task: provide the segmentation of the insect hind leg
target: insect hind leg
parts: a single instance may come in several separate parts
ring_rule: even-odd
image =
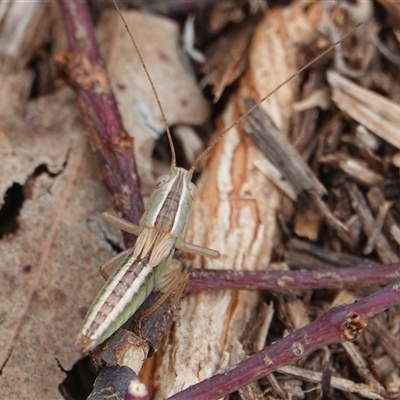
[[[102,277],[106,280],[108,280],[111,274],[107,272],[116,268],[115,267],[120,264],[129,253],[132,252],[132,249],[128,249],[121,252],[114,257],[103,264],[99,267],[99,271]]]

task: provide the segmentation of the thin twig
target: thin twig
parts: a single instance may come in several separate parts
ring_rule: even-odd
[[[124,218],[137,224],[144,210],[133,152],[133,140],[125,131],[107,75],[95,38],[90,14],[85,0],[58,0],[60,6],[71,53],[58,53],[55,58],[57,65],[61,69],[63,76],[76,91],[78,98],[78,103],[82,118],[87,130],[91,137],[93,146],[99,161],[104,183],[108,190],[115,209],[121,213]],[[133,235],[127,234],[124,237],[126,246],[131,246],[134,241]]]
[[[335,289],[367,287],[376,284],[386,284],[400,279],[400,263],[380,265],[345,268],[334,268],[316,271],[305,270],[297,271],[245,271],[223,270],[192,270],[189,282],[187,287],[189,291],[197,291],[211,289],[231,289],[254,290],[270,290],[279,291],[329,289]]]

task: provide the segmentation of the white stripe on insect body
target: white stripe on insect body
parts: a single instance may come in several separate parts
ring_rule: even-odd
[[[152,267],[147,264],[147,259],[139,261],[133,259],[132,255],[121,269],[116,271],[116,275],[112,275],[100,291],[92,306],[89,310],[81,331],[78,337],[78,341],[84,346],[84,350],[88,350],[105,339],[105,335],[121,313],[128,306],[132,299],[143,287],[153,271]],[[121,325],[125,322],[124,320]]]
[[[156,187],[163,190],[154,190],[149,200],[144,214],[141,220],[140,224],[146,226],[155,228],[168,233],[177,238],[183,239],[185,234],[185,230],[196,189],[193,183],[191,183],[192,171],[188,171],[182,168],[178,168],[173,165],[170,170],[169,175],[165,175],[159,178],[156,183]]]

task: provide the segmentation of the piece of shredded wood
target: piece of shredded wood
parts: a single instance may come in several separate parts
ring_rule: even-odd
[[[335,389],[360,394],[366,398],[371,399],[383,400],[386,398],[374,391],[374,390],[371,386],[364,384],[357,384],[352,381],[342,378],[332,376],[330,382],[331,386]],[[277,371],[281,373],[286,374],[300,378],[311,382],[320,383],[322,379],[322,373],[320,372],[311,371],[306,369],[293,366],[286,366],[278,369]]]
[[[354,209],[359,217],[363,227],[364,232],[369,238],[373,233],[374,227],[376,222],[370,209],[363,195],[354,183],[349,185],[347,185],[349,194],[352,200],[352,204]],[[399,257],[391,248],[386,237],[381,232],[376,239],[375,248],[382,262],[387,263],[394,263],[399,261]]]
[[[262,400],[264,399],[263,390],[259,387],[258,382],[253,382],[253,383],[243,387],[238,390],[239,396],[241,400]]]
[[[391,358],[388,354],[382,354],[384,355],[377,356],[375,355],[371,360],[372,367],[376,376],[381,380],[383,380],[390,376],[390,374],[391,374],[397,370],[397,368],[395,364]]]
[[[328,72],[328,80],[331,86],[333,94],[333,99],[339,108],[345,113],[374,133],[397,148],[400,148],[400,132],[398,128],[400,125],[400,105],[370,90],[363,88],[333,71]]]
[[[267,177],[285,194],[292,200],[294,201],[297,199],[297,195],[291,184],[285,178],[278,168],[276,168],[274,164],[271,163],[268,158],[265,158],[261,160],[255,160],[254,163],[255,167],[257,168]]]
[[[342,170],[344,172],[362,184],[370,186],[378,185],[384,181],[384,177],[380,174],[367,167],[367,163],[362,160],[358,159],[354,157],[345,157],[344,159],[340,160],[338,165]]]
[[[317,211],[313,204],[305,204],[302,208],[301,204],[297,211],[295,216],[293,229],[294,233],[300,237],[310,239],[308,240],[314,241],[318,239],[322,220],[322,216]]]
[[[370,254],[375,247],[377,239],[382,230],[385,220],[390,209],[393,203],[389,201],[385,201],[379,208],[379,211],[376,217],[376,222],[374,226],[371,234],[368,239],[367,243],[363,251],[363,254]]]
[[[262,303],[260,307],[260,312],[259,325],[256,339],[254,342],[253,348],[254,352],[261,351],[265,346],[267,337],[272,321],[274,314],[274,306],[272,302],[268,304]]]
[[[237,130],[231,130],[216,148],[198,186],[198,192],[187,231],[186,241],[216,249],[222,254],[217,260],[195,259],[193,263],[195,268],[208,267],[219,269],[245,269],[252,270],[268,263],[272,250],[273,237],[276,229],[275,212],[279,205],[279,194],[274,185],[262,174],[253,169],[252,161],[256,159],[262,159],[263,155],[250,141]],[[181,320],[174,328],[164,354],[157,359],[162,362],[158,369],[158,389],[157,398],[166,398],[171,394],[210,376],[221,368],[226,368],[245,356],[240,341],[247,323],[254,311],[259,299],[258,293],[239,291],[213,291],[190,294],[183,299],[180,312]],[[224,125],[237,118],[234,105],[230,105],[225,115]]]
[[[274,313],[274,308],[273,303],[267,304],[262,302],[259,307],[256,315],[254,315],[253,319],[248,322],[248,329],[246,329],[242,338],[242,341],[248,352],[252,354],[262,350],[266,344],[267,337],[271,324]],[[264,398],[258,382],[253,382],[253,383],[244,387],[239,390],[240,397],[244,400],[258,399],[262,400]],[[267,378],[270,383],[272,381],[268,378],[273,376],[273,374],[269,374]],[[282,389],[277,384],[278,392],[279,390],[283,393]],[[242,360],[238,360],[239,363]]]
[[[369,186],[378,185],[385,179],[382,175],[370,169],[365,161],[351,156],[348,154],[342,152],[338,152],[327,155],[320,158],[320,162],[336,166],[342,170],[346,174],[353,178],[360,183]]]
[[[291,184],[297,195],[303,192],[314,193],[319,196],[327,195],[327,191],[323,184],[320,182],[311,169],[287,138],[282,134],[282,130],[276,125],[271,117],[260,109],[257,108],[250,114],[244,122],[245,130],[263,151],[275,166],[279,166],[281,172]],[[252,98],[245,101],[247,110],[255,105],[255,101]]]
[[[329,251],[306,241],[303,241],[293,237],[289,242],[285,254],[285,259],[291,268],[307,268],[307,264],[309,269],[322,269],[336,267],[340,267],[344,268],[369,265],[374,264],[369,260],[364,258],[358,257],[344,253]],[[305,262],[302,263],[302,258]]]
[[[306,109],[302,112],[295,113],[293,119],[293,126],[291,134],[291,142],[293,145],[301,155],[305,161],[309,161],[311,157],[314,153],[318,143],[321,139],[320,135],[316,135],[317,122],[316,113],[316,107],[313,107]],[[310,71],[310,75],[304,84],[302,90],[302,98],[305,99],[309,98],[314,92],[321,90],[319,76],[319,74],[315,71]],[[294,103],[294,110],[299,103]],[[312,102],[308,104],[311,106]],[[330,97],[330,91],[329,93],[329,99]]]
[[[279,397],[277,398],[282,399],[290,398],[291,395],[293,395],[293,391],[291,387],[289,390],[285,390],[282,386],[277,378],[276,378],[274,373],[273,373],[266,375],[266,378],[273,389]],[[265,397],[261,398],[264,399]]]
[[[362,229],[362,225],[359,218],[356,214],[354,214],[345,222],[346,226],[351,234],[351,237],[355,238],[354,244],[358,244],[359,242],[359,238],[361,238],[360,234],[361,234]]]
[[[394,240],[399,244],[400,244],[400,227],[397,225],[392,225],[390,229],[390,232]]]
[[[254,381],[238,389],[238,391],[242,400],[262,400],[263,398],[263,392],[258,381]],[[236,363],[234,360],[234,356],[231,361],[235,364],[236,364],[240,363],[243,359],[241,354],[240,353],[236,353],[236,358],[237,356]],[[246,338],[244,336],[243,341],[246,342]]]
[[[392,163],[395,167],[400,168],[400,154],[399,152],[397,153],[396,154],[392,156]]]
[[[365,147],[371,150],[372,151],[377,151],[380,147],[382,143],[382,140],[375,135],[362,125],[360,124],[356,127],[355,132],[355,136],[357,140],[356,143],[360,148]]]
[[[400,231],[395,212],[395,208],[391,209],[390,205],[393,203],[386,200],[382,191],[380,187],[372,187],[367,193],[366,197],[371,208],[373,212],[377,215],[376,219],[377,225],[374,229],[372,237],[375,233],[382,229],[385,234],[398,243],[399,243],[400,239],[400,235],[396,234]],[[382,221],[382,227],[379,229],[379,225]],[[386,210],[387,206],[389,208]]]
[[[365,381],[371,386],[375,392],[379,393],[383,393],[384,389],[382,385],[376,380],[368,366],[368,364],[362,355],[355,343],[351,342],[342,342],[341,344],[346,351],[346,352],[357,371],[357,372],[363,379]]]
[[[294,110],[298,112],[307,110],[311,108],[318,107],[324,110],[328,110],[331,104],[329,93],[327,88],[320,88],[315,90],[311,93],[305,98],[299,101],[294,104]]]
[[[331,304],[332,308],[343,304],[349,304],[354,303],[354,302],[359,300],[359,298],[353,294],[354,293],[346,289],[344,289],[339,291],[333,300]]]
[[[301,300],[296,298],[294,299],[290,299],[285,303],[285,307],[287,315],[288,322],[290,323],[292,331],[295,331],[307,325],[311,322],[306,308],[306,304]]]
[[[389,393],[391,398],[395,398],[394,395],[396,394],[398,395],[400,391],[400,381],[399,376],[398,369],[392,359],[386,354],[378,357],[374,356],[371,360],[372,367],[375,375],[378,378],[382,381],[385,387],[385,390]]]
[[[390,398],[398,398],[400,391],[400,379],[399,375],[397,371],[393,371],[390,375],[385,381],[385,383],[386,391],[390,394]],[[394,396],[397,395],[397,397]]]
[[[379,338],[378,342],[399,368],[400,364],[400,345],[397,337],[396,337],[381,323],[375,319],[373,319],[368,322],[367,329],[374,337]]]
[[[327,193],[326,189],[318,179],[299,153],[289,141],[275,123],[272,117],[260,109],[255,109],[247,118],[244,122],[244,126],[246,131],[259,147],[275,165],[279,166],[281,172],[289,182],[297,195],[304,192],[314,204],[317,210],[345,242],[351,242],[352,240],[348,231],[344,224],[334,216],[330,210],[322,200],[321,197]],[[254,100],[245,100],[246,110],[250,109],[255,104]]]

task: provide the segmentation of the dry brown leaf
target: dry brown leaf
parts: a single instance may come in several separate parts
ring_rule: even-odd
[[[75,336],[88,303],[92,299],[101,283],[97,273],[97,266],[111,255],[110,251],[101,246],[104,236],[100,225],[94,222],[100,212],[110,205],[99,177],[97,163],[90,151],[86,135],[78,122],[72,94],[68,89],[54,95],[29,103],[26,118],[29,124],[1,126],[1,156],[3,167],[1,172],[2,198],[6,188],[17,182],[25,188],[29,185],[29,195],[23,203],[18,220],[19,227],[16,233],[3,238],[0,243],[2,286],[0,297],[0,313],[2,317],[0,336],[1,360],[5,357],[9,348],[14,349],[2,376],[2,395],[6,398],[58,398],[58,386],[66,375],[57,367],[57,358],[65,369],[70,369],[79,356],[74,347]],[[36,176],[34,171],[41,165],[48,169]]]
[[[68,89],[27,103],[34,74],[24,68],[24,64],[49,33],[42,29],[50,25],[48,3],[31,3],[22,5],[8,2],[5,27],[12,21],[19,21],[13,25],[20,34],[8,36],[2,31],[0,53],[7,56],[7,63],[2,65],[0,78],[2,94],[0,133],[2,167],[0,173],[0,202],[15,201],[11,194],[5,196],[10,187],[19,188],[25,195],[17,220],[18,226],[15,232],[0,239],[0,273],[2,284],[0,292],[0,363],[2,367],[1,388],[2,397],[11,399],[28,398],[61,398],[57,387],[65,377],[57,362],[57,358],[65,369],[70,369],[79,355],[72,345],[83,311],[76,305],[88,302],[100,282],[95,271],[95,266],[110,256],[110,252],[98,245],[103,236],[99,228],[94,231],[89,222],[91,217],[109,205],[98,177],[96,163],[90,155],[86,135],[79,126],[72,93]],[[29,21],[39,22],[45,14],[49,25],[32,25]],[[84,265],[90,267],[85,274]],[[97,249],[94,254],[87,249]]]
[[[134,150],[143,192],[149,195],[154,185],[154,178],[152,174],[151,157],[155,140],[159,138],[165,129],[155,98],[138,57],[135,53],[132,43],[120,18],[116,12],[112,11],[104,14],[98,28],[99,36],[114,91],[124,123],[125,128],[135,139]],[[157,91],[165,112],[168,125],[186,124],[195,125],[203,124],[208,119],[209,107],[187,66],[183,62],[178,46],[179,40],[179,32],[178,25],[169,19],[147,15],[137,12],[124,12],[125,17],[144,59]]]

